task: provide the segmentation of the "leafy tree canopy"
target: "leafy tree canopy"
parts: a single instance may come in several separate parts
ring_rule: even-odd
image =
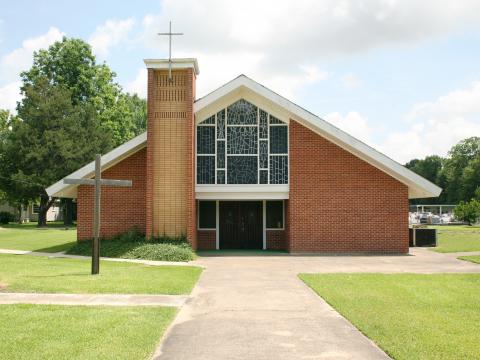
[[[70,90],[72,105],[90,105],[98,114],[98,118],[103,128],[109,130],[113,139],[113,146],[119,145],[145,130],[145,127],[139,128],[144,123],[137,121],[132,113],[132,106],[138,105],[146,108],[145,101],[137,97],[122,93],[120,85],[114,81],[116,74],[104,63],[98,65],[89,44],[80,39],[68,38],[64,37],[61,41],[57,41],[47,49],[40,50],[34,54],[33,64],[30,70],[20,73],[23,84],[21,91],[25,97],[27,87],[34,85],[46,78],[53,85],[61,86]]]
[[[18,202],[25,203],[40,198],[39,225],[43,225],[41,217],[45,215],[51,203],[46,193],[45,188],[93,159],[96,153],[103,153],[111,148],[111,134],[99,125],[97,112],[92,104],[72,104],[72,91],[62,85],[54,85],[45,77],[39,77],[34,83],[23,86],[24,97],[18,108],[18,115],[22,121],[15,122],[3,145],[4,160],[0,166],[0,174],[3,174],[0,187]]]

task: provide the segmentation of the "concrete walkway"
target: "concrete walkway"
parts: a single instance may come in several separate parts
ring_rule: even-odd
[[[63,252],[52,253],[21,250],[0,249],[0,254],[26,255],[56,258],[81,259],[87,260],[92,258],[90,256],[72,255],[66,254]],[[100,257],[101,260],[116,262],[123,262],[136,263],[155,266],[190,266],[192,265],[188,262],[158,261],[151,260],[131,259]]]
[[[137,295],[103,294],[51,294],[29,293],[0,293],[0,304],[26,304],[71,305],[77,305],[96,306],[100,305],[111,306],[158,306],[179,307],[185,304],[189,297],[177,295]]]
[[[358,272],[409,273],[480,272],[480,265],[463,261],[424,249],[411,249],[410,256],[245,256],[231,255],[202,257],[193,263],[207,267],[192,294],[192,300],[183,307],[154,356],[155,359],[257,359],[387,359],[386,354],[298,279],[297,273]]]

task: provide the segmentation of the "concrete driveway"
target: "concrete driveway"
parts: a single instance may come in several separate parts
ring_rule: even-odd
[[[160,359],[342,359],[387,359],[388,356],[298,279],[297,274],[303,272],[407,272],[425,273],[446,272],[480,272],[480,266],[423,249],[412,249],[410,256],[220,256],[201,257],[196,262],[206,268],[192,295],[192,299],[183,307],[154,357]]]

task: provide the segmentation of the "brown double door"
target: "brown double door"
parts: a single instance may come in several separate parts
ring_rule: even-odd
[[[219,204],[219,223],[220,231],[219,235],[220,245],[220,249],[263,249],[263,225],[262,210],[263,204],[259,201],[221,201]]]

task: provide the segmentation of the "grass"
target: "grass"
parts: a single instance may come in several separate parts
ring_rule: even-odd
[[[186,294],[190,293],[202,270],[198,267],[186,266],[150,266],[131,263],[100,261],[100,275],[90,276],[90,260],[53,258],[24,255],[8,255],[2,254],[0,258],[0,284],[6,291],[17,292],[66,293],[112,293],[135,294]]]
[[[75,244],[76,238],[76,227],[71,227],[67,229],[60,223],[49,223],[46,228],[38,228],[36,223],[18,224],[10,223],[9,225],[0,225],[0,248],[5,249],[25,250],[30,251],[55,252],[65,251]]]
[[[161,307],[122,307],[27,305],[1,305],[0,310],[0,359],[63,359],[67,360],[80,359],[146,359],[150,357],[168,325],[175,315],[177,309]]]
[[[100,254],[104,257],[153,260],[164,261],[178,261],[187,262],[195,259],[195,254],[185,237],[173,238],[166,237],[164,238],[153,238],[146,242],[145,236],[134,229],[132,230],[117,236],[115,238],[101,241],[100,250]],[[69,254],[86,255],[91,255],[91,241],[83,241],[76,244],[66,252]]]
[[[480,359],[480,333],[477,328],[480,321],[480,274],[308,274],[301,274],[300,278],[360,330],[379,345],[387,354],[396,359]]]
[[[475,263],[480,264],[480,255],[476,255],[478,256],[464,256],[458,257],[458,259],[468,261]]]
[[[438,246],[431,250],[442,253],[463,252],[480,251],[480,226],[429,226],[429,228],[435,228],[438,232]]]

